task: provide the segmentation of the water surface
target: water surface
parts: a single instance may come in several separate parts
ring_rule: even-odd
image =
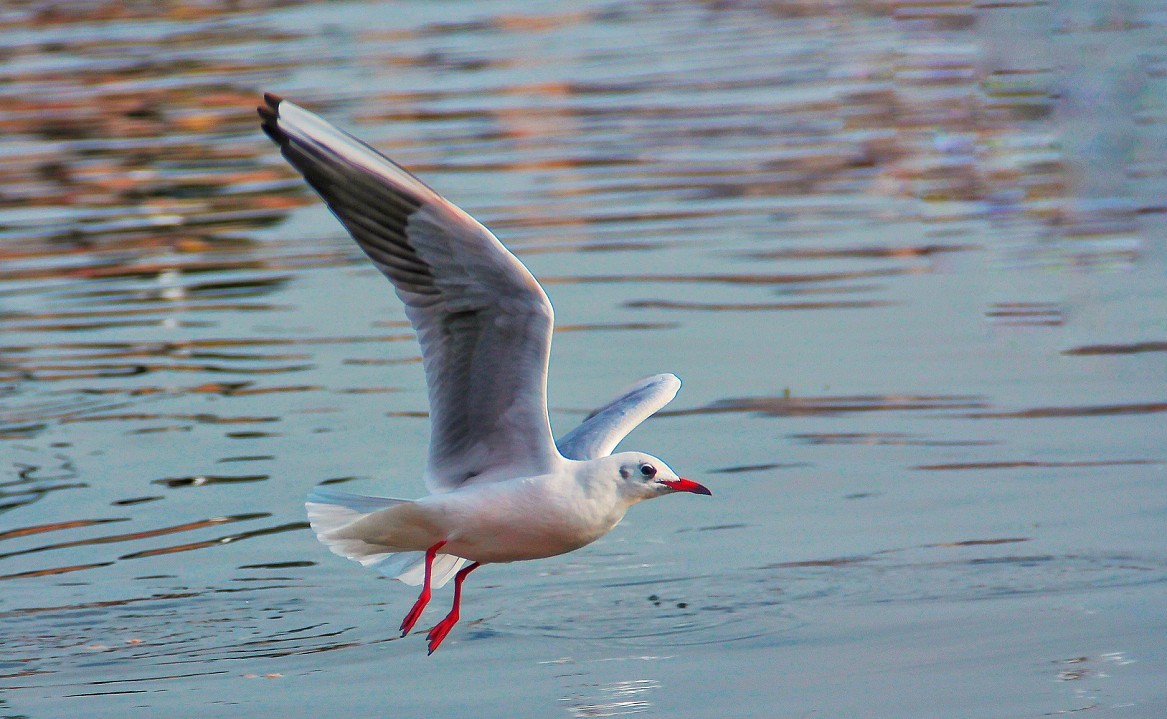
[[[170,3],[165,7],[21,2],[1,12],[0,323],[0,709],[12,716],[436,716],[1035,717],[1075,712],[1153,718],[1166,712],[1165,663],[1167,328],[1163,4],[1154,2],[962,3],[494,3]],[[400,497],[420,495],[428,410],[416,343],[390,289],[258,130],[253,108],[263,90],[278,92],[354,131],[418,173],[493,229],[542,280],[558,312],[549,398],[560,434],[635,378],[665,370],[686,381],[678,400],[626,441],[712,487],[713,499],[683,496],[639,506],[611,536],[567,557],[484,569],[468,584],[462,622],[435,657],[395,630],[414,593],[327,554],[306,529],[301,501],[316,483]]]

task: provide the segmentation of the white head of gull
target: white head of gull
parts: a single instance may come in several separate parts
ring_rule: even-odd
[[[671,373],[646,378],[592,414],[556,443],[552,436],[546,403],[546,381],[553,322],[552,306],[538,282],[490,231],[396,163],[315,115],[275,95],[267,94],[258,110],[264,132],[277,143],[288,162],[301,173],[396,290],[421,346],[430,407],[431,435],[424,481],[431,494],[415,501],[364,496],[318,487],[310,493],[306,506],[312,529],[331,551],[423,590],[400,627],[404,637],[421,616],[432,591],[454,577],[453,608],[427,635],[431,655],[458,621],[462,582],[482,564],[546,558],[579,549],[609,532],[635,502],[677,492],[711,494],[705,486],[680,477],[661,460],[640,452],[611,453],[633,428],[675,398],[681,382]]]

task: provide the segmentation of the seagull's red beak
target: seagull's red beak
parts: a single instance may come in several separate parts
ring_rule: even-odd
[[[696,482],[683,478],[679,478],[675,480],[657,480],[662,484],[675,491],[686,492],[710,496],[712,495],[711,491],[704,486]]]

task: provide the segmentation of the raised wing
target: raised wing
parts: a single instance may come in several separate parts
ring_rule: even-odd
[[[623,394],[590,414],[579,426],[557,441],[558,451],[565,457],[578,460],[589,460],[609,455],[624,437],[646,419],[666,405],[675,397],[682,383],[675,375],[665,373],[646,378],[636,383]]]
[[[477,477],[531,476],[548,472],[560,458],[552,440],[546,406],[546,377],[553,321],[552,305],[532,275],[485,227],[380,153],[311,113],[274,95],[264,94],[265,105],[259,107],[263,130],[280,146],[283,156],[303,175],[378,268],[392,282],[420,341],[431,410],[431,435],[425,479],[430,491],[447,491]]]

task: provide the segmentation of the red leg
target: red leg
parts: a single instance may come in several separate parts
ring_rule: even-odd
[[[443,540],[427,549],[425,555],[425,572],[422,590],[418,598],[410,611],[403,620],[400,628],[402,637],[406,636],[413,627],[422,614],[431,597],[431,584],[432,564],[437,553],[447,542]]]
[[[457,622],[459,617],[462,583],[471,572],[480,566],[480,562],[474,562],[459,571],[455,577],[453,605],[448,615],[431,629],[427,635],[429,652],[432,655]]]

